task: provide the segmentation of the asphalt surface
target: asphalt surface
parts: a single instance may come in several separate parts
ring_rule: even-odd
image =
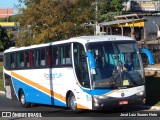
[[[38,120],[53,119],[53,117],[57,120],[67,119],[70,120],[74,119],[75,120],[84,120],[82,119],[89,120],[98,120],[96,119],[103,120],[109,119],[116,120],[121,120],[146,119],[146,120],[149,119],[153,120],[158,118],[159,120],[160,116],[160,111],[150,111],[149,109],[145,108],[137,107],[133,107],[123,108],[122,110],[106,111],[83,111],[79,113],[74,113],[69,110],[69,109],[61,107],[50,106],[42,105],[38,105],[27,108],[22,108],[19,102],[18,101],[14,101],[6,98],[4,94],[0,93],[0,116],[3,118],[0,118],[0,119],[4,119],[6,120],[11,119],[9,120],[22,119],[31,119]],[[12,117],[7,117],[10,116]]]

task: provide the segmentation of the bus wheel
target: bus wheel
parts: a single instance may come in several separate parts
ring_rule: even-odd
[[[69,96],[68,100],[68,104],[71,110],[75,112],[77,112],[77,108],[76,99],[73,93],[72,92]]]
[[[25,96],[23,90],[20,92],[20,99],[19,99],[22,106],[23,107],[25,108],[30,107],[31,104],[27,102],[26,101]]]

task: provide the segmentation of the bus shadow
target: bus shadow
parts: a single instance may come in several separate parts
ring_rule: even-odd
[[[146,77],[146,105],[150,106],[154,106],[158,104],[159,106],[160,104],[160,93],[159,95],[160,91],[160,86],[159,88],[160,82],[160,77],[156,77],[150,76],[151,77]]]
[[[74,112],[69,109],[70,108],[56,106],[52,106],[46,105],[38,104],[35,106],[34,105],[33,109],[29,112],[35,112],[35,111],[34,106],[35,107],[36,109],[36,112],[39,112],[41,113],[43,117],[63,117],[61,116],[66,117],[107,117],[120,116],[121,113],[135,113],[139,111],[147,110],[147,108],[145,107],[136,106],[126,107],[120,108],[122,109],[118,108],[105,110],[86,110],[74,111]],[[41,109],[42,110],[38,111],[37,110],[38,109],[41,108]],[[44,111],[43,109],[44,107]]]

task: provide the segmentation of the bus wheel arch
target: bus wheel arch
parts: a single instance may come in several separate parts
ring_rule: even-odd
[[[31,103],[27,102],[26,101],[25,94],[23,90],[24,89],[19,89],[18,95],[19,99],[20,102],[22,107],[26,108],[30,107]]]
[[[20,94],[22,90],[22,89],[21,87],[18,91],[18,98],[20,101]]]
[[[71,93],[73,94],[73,93],[70,89],[66,94],[66,104],[68,108],[69,106],[68,100]]]
[[[72,110],[74,112],[78,112],[79,111],[77,107],[76,98],[74,94],[72,93],[74,92],[70,92],[70,93],[67,100],[67,104],[71,111]]]

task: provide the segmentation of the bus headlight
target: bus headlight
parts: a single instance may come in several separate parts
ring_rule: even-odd
[[[99,95],[94,95],[93,98],[96,99],[107,99],[108,97],[109,96]]]
[[[138,96],[140,96],[144,95],[144,91],[142,91],[135,94]]]

